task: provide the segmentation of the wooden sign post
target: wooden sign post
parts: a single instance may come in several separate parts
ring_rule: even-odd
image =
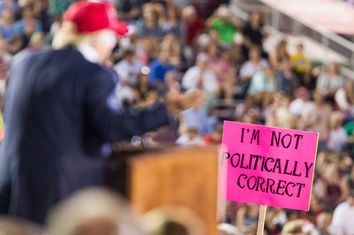
[[[266,214],[267,206],[263,205],[260,205],[259,217],[258,222],[257,231],[257,235],[263,235],[264,233],[264,229]]]

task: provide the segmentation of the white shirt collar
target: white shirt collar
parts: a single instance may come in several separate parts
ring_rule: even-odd
[[[94,47],[87,43],[80,43],[77,47],[77,48],[81,53],[84,57],[85,59],[93,63],[100,63],[100,59],[99,55]]]

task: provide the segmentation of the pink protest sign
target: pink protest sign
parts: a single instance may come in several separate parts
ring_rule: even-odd
[[[226,200],[251,203],[293,209],[308,211],[312,186],[313,174],[315,166],[315,158],[317,150],[318,137],[318,133],[280,128],[269,127],[258,125],[241,123],[237,122],[225,121],[224,124],[222,144],[223,144],[222,163],[222,189],[221,196]]]

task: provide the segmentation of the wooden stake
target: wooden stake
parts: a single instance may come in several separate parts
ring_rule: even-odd
[[[263,235],[264,233],[264,229],[265,221],[267,206],[263,205],[260,205],[259,217],[258,220],[257,235]]]

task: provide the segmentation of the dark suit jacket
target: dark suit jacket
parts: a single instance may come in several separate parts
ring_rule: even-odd
[[[4,141],[1,147],[0,158],[0,212],[14,216],[21,217],[39,223],[43,223],[49,209],[57,202],[67,197],[75,191],[90,186],[101,185],[103,181],[103,171],[105,160],[101,151],[104,143],[122,140],[151,131],[168,123],[168,116],[164,105],[157,105],[152,109],[133,112],[115,111],[110,105],[115,86],[114,80],[111,73],[100,65],[89,62],[75,48],[66,48],[61,50],[52,50],[37,52],[25,52],[15,57],[10,72],[10,78],[8,92],[5,103],[5,112],[6,132]]]

